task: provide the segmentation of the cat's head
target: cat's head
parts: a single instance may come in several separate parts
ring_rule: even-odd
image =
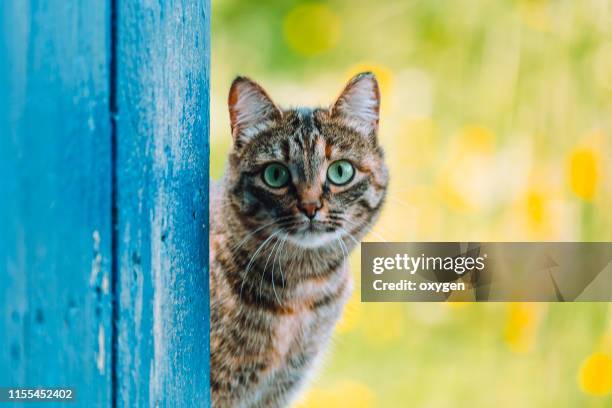
[[[241,77],[234,80],[229,95],[229,108],[233,141],[226,183],[231,204],[248,228],[279,235],[298,245],[313,248],[328,244],[350,234],[358,239],[365,233],[377,217],[384,199],[388,180],[388,174],[377,138],[380,100],[379,88],[375,76],[370,73],[362,73],[351,79],[335,102],[328,108],[281,110],[260,86],[249,79]]]

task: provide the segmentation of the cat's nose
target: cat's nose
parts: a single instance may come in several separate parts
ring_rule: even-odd
[[[322,208],[321,202],[317,200],[318,201],[300,202],[298,203],[298,207],[300,211],[304,213],[308,218],[312,220],[316,215],[317,211]]]

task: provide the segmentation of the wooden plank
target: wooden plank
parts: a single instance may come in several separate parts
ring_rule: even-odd
[[[110,13],[108,1],[78,0],[46,1],[0,1],[0,219],[0,385],[5,386],[75,386],[80,406],[108,406],[111,401],[111,306],[110,283],[111,232],[111,138],[109,113],[109,63]]]
[[[117,129],[118,261],[119,309],[117,355],[117,406],[207,406],[209,397],[208,282],[208,162],[209,6],[208,0],[156,1],[121,0],[117,10]]]

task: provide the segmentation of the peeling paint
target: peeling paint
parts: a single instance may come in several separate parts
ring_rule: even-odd
[[[105,273],[103,276],[102,281],[101,287],[104,294],[108,294],[109,292],[109,281],[108,274]]]
[[[153,368],[153,374],[150,378],[150,404],[154,402],[156,398],[160,398],[163,392],[163,374],[166,372],[165,367],[166,358],[165,353],[167,349],[165,328],[163,323],[164,319],[163,306],[165,302],[166,287],[164,283],[163,274],[163,270],[169,270],[167,263],[168,258],[161,255],[165,253],[160,237],[163,235],[163,215],[165,198],[163,191],[159,191],[155,203],[153,219],[151,221],[151,250],[152,258],[151,263],[152,285],[154,289],[153,296]]]
[[[91,269],[89,281],[89,286],[94,286],[98,278],[98,276],[101,270],[102,262],[102,256],[100,252],[100,235],[98,230],[94,230],[92,235],[93,241],[93,251],[94,257],[91,264]]]
[[[94,241],[94,251],[99,251],[100,247],[100,234],[98,230],[94,230],[92,234],[92,237]]]
[[[106,359],[105,331],[104,327],[101,323],[98,328],[98,350],[96,354],[96,365],[100,374],[100,375],[104,375],[105,371]]]

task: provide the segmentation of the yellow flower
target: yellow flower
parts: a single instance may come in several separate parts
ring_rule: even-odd
[[[526,25],[535,30],[542,31],[546,31],[550,29],[551,23],[550,14],[548,8],[548,0],[521,0],[519,2],[518,11],[521,18]]]
[[[491,153],[494,147],[495,136],[491,130],[481,125],[469,125],[462,130],[459,141],[462,148],[468,151],[473,152]]]
[[[580,369],[578,378],[580,387],[583,392],[591,395],[602,396],[608,394],[612,389],[612,358],[608,355],[602,352],[595,352],[586,358]]]
[[[540,315],[541,306],[534,303],[509,303],[508,319],[505,328],[504,337],[506,342],[513,351],[519,353],[525,353],[531,351],[534,347]]]
[[[346,380],[338,383],[330,387],[314,387],[309,391],[304,399],[296,404],[294,408],[368,408],[374,406],[374,402],[375,396],[372,390],[364,384],[354,381]]]
[[[469,302],[453,301],[449,300],[446,302],[442,304],[452,310],[458,310],[466,308],[470,303]]]
[[[530,225],[536,226],[540,226],[545,221],[546,207],[547,202],[546,198],[547,197],[540,192],[535,190],[532,190],[528,192],[526,199],[526,203],[528,218],[530,222]]]
[[[318,3],[301,4],[292,9],[285,17],[283,26],[284,36],[289,46],[298,53],[307,56],[311,56],[325,52],[336,46],[340,38],[341,32],[341,20],[339,16],[333,12],[331,8],[324,4]]]
[[[569,158],[569,172],[568,176],[571,189],[577,196],[585,200],[592,200],[596,192],[599,179],[599,157],[596,151],[591,148],[585,147],[578,147],[571,152]]]
[[[543,185],[533,185],[528,190],[522,200],[522,209],[525,219],[525,226],[530,237],[542,239],[551,238],[555,237],[558,229],[562,227],[562,223],[554,218],[558,210],[554,208],[555,193],[551,187]]]
[[[512,205],[512,209],[508,214],[506,231],[514,229],[527,240],[558,240],[570,231],[574,221],[567,214],[569,205],[563,185],[564,179],[559,180],[559,169],[549,168],[540,163],[531,168],[530,174],[525,182],[525,190],[518,195]]]

